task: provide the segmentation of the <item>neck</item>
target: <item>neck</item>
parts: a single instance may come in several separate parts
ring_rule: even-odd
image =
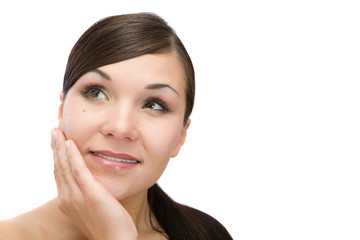
[[[147,191],[145,191],[129,198],[120,201],[121,205],[125,208],[132,218],[133,221],[139,233],[143,231],[147,231],[151,230],[150,215],[150,209],[147,198]]]

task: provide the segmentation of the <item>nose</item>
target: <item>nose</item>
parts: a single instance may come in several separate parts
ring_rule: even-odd
[[[128,107],[125,106],[119,107],[109,108],[104,119],[101,130],[103,135],[114,138],[118,140],[136,141],[139,135],[137,127],[136,113]]]

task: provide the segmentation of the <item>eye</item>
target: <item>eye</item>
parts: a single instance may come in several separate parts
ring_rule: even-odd
[[[160,105],[154,102],[153,102],[146,104],[145,108],[146,106],[146,108],[150,108],[150,109],[158,111],[162,111],[163,109]]]
[[[143,106],[144,110],[145,108],[150,109],[156,111],[167,113],[171,111],[170,110],[166,103],[161,100],[162,99],[156,98],[149,98],[151,99],[147,99],[147,100]]]
[[[87,98],[97,100],[103,100],[108,101],[109,99],[102,89],[102,87],[95,85],[91,85],[89,86],[85,86],[83,92],[82,90],[82,95],[86,97]]]
[[[99,89],[93,89],[88,92],[88,96],[95,99],[106,99],[107,101],[107,98],[105,94]]]

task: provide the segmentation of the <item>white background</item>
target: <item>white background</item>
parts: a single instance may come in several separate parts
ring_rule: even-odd
[[[79,36],[94,22],[109,15],[146,11],[156,12],[168,21],[183,41],[193,60],[197,76],[197,97],[187,141],[180,155],[172,160],[159,184],[176,200],[207,212],[224,224],[235,239],[360,239],[360,126],[360,8],[356,1],[307,0],[299,1],[165,1],[86,1],[10,1],[0,4],[0,77],[1,81],[0,116],[0,220],[12,217],[38,206],[56,196],[50,140],[50,130],[57,125],[57,110],[67,56]]]

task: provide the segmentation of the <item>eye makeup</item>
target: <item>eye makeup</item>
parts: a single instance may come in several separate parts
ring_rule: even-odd
[[[148,98],[147,98],[142,108],[145,109],[145,108],[149,108],[155,111],[159,111],[164,113],[168,113],[171,112],[171,111],[168,105],[161,99],[157,97],[150,97]]]
[[[109,98],[104,87],[97,83],[89,82],[85,82],[87,83],[84,83],[80,91],[81,95],[85,97],[85,98],[93,101],[102,100],[109,101]],[[158,113],[168,113],[172,112],[171,109],[167,103],[159,97],[154,97],[150,95],[149,97],[146,97],[141,106],[142,109],[148,109],[154,111]]]
[[[86,98],[92,100],[104,100],[109,101],[109,99],[106,94],[103,87],[101,85],[93,83],[85,83],[83,86],[81,91],[79,92]]]

